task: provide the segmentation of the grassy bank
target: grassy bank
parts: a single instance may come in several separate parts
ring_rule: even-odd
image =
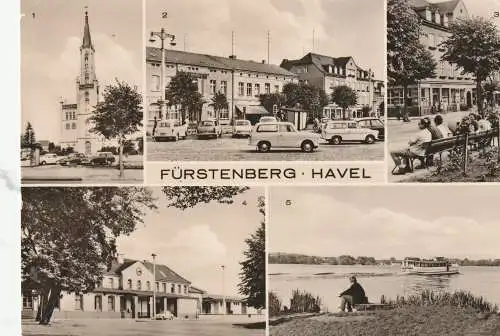
[[[418,295],[386,301],[396,306],[394,309],[352,314],[324,314],[319,316],[304,318],[292,318],[270,328],[270,335],[275,336],[289,335],[318,336],[381,336],[392,335],[439,336],[444,335],[457,336],[488,335],[493,336],[500,335],[500,317],[497,306],[488,302],[483,298],[461,291],[453,293],[434,293],[427,290]]]

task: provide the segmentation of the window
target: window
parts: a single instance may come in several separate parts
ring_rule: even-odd
[[[254,94],[257,95],[255,96],[260,95],[260,84],[255,84],[254,87]]]
[[[109,278],[108,282],[109,284],[109,288],[114,288],[114,280],[113,278]]]
[[[30,295],[26,296],[23,296],[23,309],[33,309],[33,297]]]
[[[239,96],[243,96],[244,94],[244,84],[243,82],[239,82],[238,85],[238,94]]]
[[[75,294],[75,310],[83,310],[83,296],[81,295]]]
[[[210,80],[209,84],[210,88],[210,94],[214,95],[216,92],[216,80]]]
[[[172,284],[171,287],[171,293],[175,293],[175,284]]]
[[[251,96],[252,94],[252,85],[251,83],[247,83],[246,90],[246,94],[247,96]]]
[[[137,280],[137,290],[141,290],[142,286],[141,280]]]
[[[155,289],[158,293],[160,290],[160,286],[159,282],[155,282],[155,287],[156,287]]]
[[[187,294],[188,292],[188,286],[186,285],[184,285],[184,294]]]
[[[94,310],[97,311],[102,311],[102,296],[100,295],[96,295],[94,299]]]
[[[219,115],[219,119],[229,119],[229,110],[226,108],[222,108],[221,110],[220,108]]]
[[[166,283],[162,283],[162,286],[163,292],[167,292],[167,290],[166,287],[167,289],[167,284]]]
[[[130,279],[128,279],[127,284],[128,289],[132,289],[132,280]]]
[[[84,96],[85,94],[85,102],[88,103],[89,101],[89,92],[87,91],[86,90]]]
[[[270,83],[265,83],[265,94],[270,94]]]
[[[182,293],[181,285],[178,285],[178,293]]]
[[[431,33],[429,35],[429,46],[434,48],[436,46],[435,35]]]
[[[149,292],[151,290],[151,286],[150,281],[147,281],[146,284],[146,288]]]
[[[293,132],[293,130],[291,126],[292,125],[284,124],[280,124],[279,127],[279,131],[282,132]]]
[[[357,128],[357,124],[355,122],[353,123],[348,123],[348,128]]]
[[[159,91],[160,89],[160,76],[156,75],[152,75],[151,80],[151,90],[155,91]]]
[[[273,107],[273,114],[277,114],[279,109],[278,110],[278,105],[274,104]]]
[[[108,311],[113,311],[114,313],[115,309],[115,297],[110,295],[109,297],[108,295]]]
[[[382,121],[373,119],[371,121],[371,126],[374,127],[383,127],[384,125]]]
[[[75,120],[76,118],[76,112],[74,111],[71,112],[72,118],[72,120]]]
[[[258,127],[257,132],[277,132],[278,130],[278,125],[276,124],[263,124]]]
[[[66,124],[65,126],[68,131],[70,128],[70,123],[66,123]]]
[[[274,87],[274,91],[275,93],[279,93],[279,85],[275,85]]]
[[[76,129],[76,123],[73,122],[72,125],[72,129]]]
[[[328,126],[328,128],[333,129],[343,129],[347,128],[347,127],[346,123],[329,123]]]
[[[227,81],[221,81],[221,85],[220,86],[221,92],[225,95],[227,95]]]

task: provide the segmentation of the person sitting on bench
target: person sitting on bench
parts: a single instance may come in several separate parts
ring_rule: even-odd
[[[422,145],[431,141],[432,137],[431,133],[428,128],[430,121],[428,118],[423,118],[418,122],[419,131],[408,141],[409,147],[407,148],[393,151],[392,150],[390,154],[393,160],[396,167],[398,167],[398,173],[403,173],[402,169],[409,169],[409,160],[416,157],[425,159],[425,149]],[[405,166],[401,168],[402,160],[404,161]]]
[[[352,276],[349,278],[352,285],[338,296],[341,298],[341,302],[340,311],[345,311],[346,306],[348,311],[348,312],[352,312],[353,305],[360,304],[368,303],[368,301],[363,288],[357,281],[356,276]]]
[[[443,118],[441,115],[437,115],[436,117],[435,115],[434,122],[435,124],[443,136],[443,137],[447,138],[453,136],[453,132],[451,131],[449,127],[444,124],[443,123]]]

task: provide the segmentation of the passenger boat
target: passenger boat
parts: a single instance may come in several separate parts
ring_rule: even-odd
[[[412,257],[408,257],[403,260],[401,269],[403,273],[407,274],[418,275],[451,275],[460,273],[457,264],[452,264],[447,258],[438,257],[431,259],[424,259]]]

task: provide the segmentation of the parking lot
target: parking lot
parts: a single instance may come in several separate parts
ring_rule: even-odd
[[[155,142],[148,138],[147,145],[147,160],[150,161],[380,161],[384,160],[384,142],[378,142],[374,144],[355,143],[332,145],[325,141],[320,140],[320,147],[312,153],[304,153],[299,150],[287,150],[277,149],[267,153],[260,153],[255,148],[248,145],[248,139],[244,138],[232,138],[231,135],[224,135],[220,138],[216,139],[206,139],[200,140],[193,136],[189,136],[186,140],[163,142]]]

